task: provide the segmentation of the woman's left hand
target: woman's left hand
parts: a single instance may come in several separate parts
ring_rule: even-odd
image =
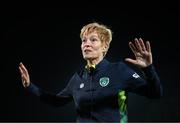
[[[148,41],[146,41],[146,46],[144,43],[142,39],[140,37],[139,39],[135,38],[135,42],[134,44],[131,42],[129,42],[129,46],[132,51],[133,52],[135,56],[135,60],[130,58],[126,58],[125,60],[141,68],[147,67],[148,66],[152,64],[153,60],[152,61],[152,56],[150,42]]]

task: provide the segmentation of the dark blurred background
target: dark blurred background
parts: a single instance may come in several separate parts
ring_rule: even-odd
[[[23,62],[29,71],[31,81],[40,87],[48,91],[56,93],[65,87],[69,79],[72,75],[84,61],[82,58],[80,47],[81,41],[79,37],[81,27],[90,22],[100,22],[110,27],[113,32],[113,39],[111,46],[107,55],[107,59],[112,62],[122,60],[127,57],[134,57],[128,46],[128,42],[133,40],[135,37],[150,41],[153,54],[154,64],[162,82],[164,93],[163,97],[161,99],[153,100],[147,98],[132,94],[129,95],[129,105],[128,109],[129,117],[129,121],[143,121],[141,122],[150,121],[148,122],[155,121],[159,122],[168,121],[180,121],[179,113],[180,109],[179,68],[179,47],[178,43],[179,39],[179,16],[178,7],[174,5],[165,5],[167,6],[153,4],[148,6],[146,4],[142,6],[135,6],[133,5],[125,7],[121,4],[117,6],[105,6],[101,8],[97,5],[87,4],[81,7],[59,6],[45,7],[32,4],[34,6],[15,6],[6,4],[6,6],[2,5],[0,25],[1,35],[1,43],[0,47],[1,57],[1,81],[0,91],[1,97],[0,106],[0,121],[56,121],[63,122],[67,121],[74,122],[76,118],[76,114],[73,102],[66,105],[67,106],[55,108],[49,105],[39,101],[39,99],[25,90],[22,85],[18,68],[19,63]]]

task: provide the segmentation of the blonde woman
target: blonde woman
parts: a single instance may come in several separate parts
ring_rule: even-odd
[[[111,43],[112,39],[112,33],[111,29],[104,25],[99,23],[90,23],[82,27],[80,37],[82,41],[81,46],[82,54],[84,59],[87,63],[82,70],[76,72],[69,81],[66,87],[61,91],[57,94],[52,95],[46,92],[35,85],[31,82],[29,76],[28,71],[22,63],[20,63],[19,70],[20,70],[23,86],[29,90],[32,93],[40,97],[41,100],[47,103],[49,103],[55,106],[62,106],[70,101],[74,101],[77,113],[77,122],[120,122],[125,123],[128,121],[127,114],[127,98],[128,92],[131,92],[151,98],[160,98],[162,94],[162,89],[160,81],[158,76],[153,65],[152,53],[149,41],[144,42],[142,38],[136,39],[132,42],[129,42],[129,46],[135,56],[135,59],[128,58],[124,61],[120,61],[115,63],[110,63],[105,57],[107,53]],[[128,62],[136,66],[141,69],[144,74],[143,77],[139,75],[131,68],[125,63]]]

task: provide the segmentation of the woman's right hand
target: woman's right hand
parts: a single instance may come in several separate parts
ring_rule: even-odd
[[[25,88],[27,88],[30,84],[30,78],[28,72],[28,71],[22,63],[19,64],[19,69],[21,76],[22,83]]]

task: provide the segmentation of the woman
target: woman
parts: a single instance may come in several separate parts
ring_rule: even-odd
[[[91,23],[84,26],[81,30],[80,37],[82,41],[81,46],[83,58],[87,61],[87,65],[82,69],[78,71],[73,75],[68,84],[60,93],[53,95],[42,90],[32,83],[31,83],[29,75],[27,70],[24,65],[20,62],[19,70],[20,70],[23,86],[35,95],[39,96],[42,101],[49,103],[55,106],[61,106],[68,103],[70,101],[74,100],[75,105],[77,113],[77,122],[123,122],[123,123],[127,122],[127,96],[128,92],[131,92],[151,98],[159,98],[162,94],[162,90],[159,78],[157,74],[153,65],[152,55],[151,50],[150,44],[148,41],[144,44],[143,39],[135,39],[135,43],[129,42],[130,49],[131,49],[135,56],[135,59],[128,58],[124,60],[136,66],[142,70],[144,76],[139,75],[124,62],[122,61],[114,63],[111,63],[104,58],[109,48],[112,37],[112,33],[110,29],[104,25],[97,23]]]

